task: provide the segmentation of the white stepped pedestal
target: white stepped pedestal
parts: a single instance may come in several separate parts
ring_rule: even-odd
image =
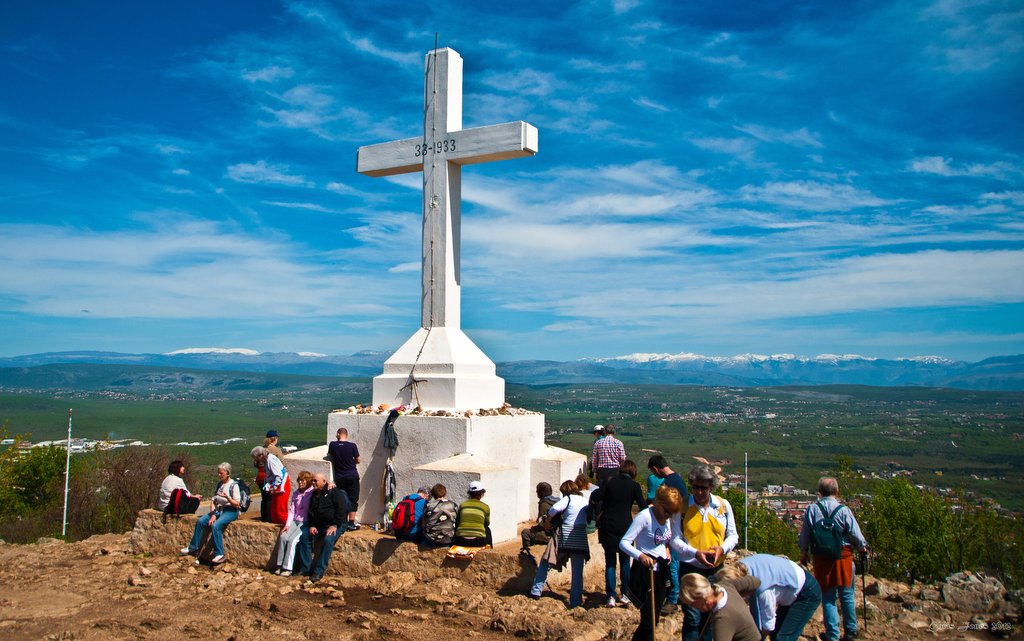
[[[456,417],[420,416],[399,416],[394,424],[400,442],[392,463],[397,473],[397,499],[413,492],[419,487],[443,483],[452,499],[460,503],[466,499],[469,482],[476,480],[483,482],[487,490],[483,500],[491,507],[491,529],[495,542],[518,538],[517,524],[536,517],[535,485],[544,480],[556,488],[562,481],[575,478],[587,459],[582,454],[544,445],[544,415],[532,414]],[[356,517],[363,523],[377,522],[381,517],[386,506],[381,481],[391,451],[383,446],[383,427],[387,417],[383,414],[357,414],[335,412],[329,415],[327,433],[329,440],[334,440],[337,428],[346,427],[351,441],[360,448],[361,462],[358,467],[361,479],[361,492]],[[302,465],[321,465],[324,447],[294,453],[286,458],[290,470],[310,469]]]
[[[373,405],[420,407],[426,410],[457,408],[483,409],[500,407],[504,401],[504,380],[496,375],[494,363],[457,327],[421,328],[385,362],[383,373],[373,379]]]

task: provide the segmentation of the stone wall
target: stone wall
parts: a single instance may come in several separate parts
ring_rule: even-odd
[[[367,578],[395,571],[411,572],[420,580],[442,577],[455,578],[471,584],[503,591],[524,592],[528,589],[536,567],[530,560],[518,556],[518,543],[498,545],[496,549],[483,551],[471,562],[453,560],[445,558],[446,548],[421,548],[409,542],[402,542],[367,528],[344,534],[336,544],[327,573]],[[129,540],[134,554],[175,555],[188,544],[194,530],[197,517],[192,515],[166,519],[162,513],[152,509],[140,511]],[[253,568],[269,568],[280,527],[244,517],[224,529],[224,544],[228,561],[238,566]],[[595,535],[591,535],[591,561],[586,565],[585,582],[588,590],[603,591],[604,580],[603,553]],[[567,567],[564,572],[550,572],[548,585],[568,589],[569,572]],[[209,555],[209,544],[206,540],[203,552]],[[539,556],[541,548],[536,546],[534,555]]]

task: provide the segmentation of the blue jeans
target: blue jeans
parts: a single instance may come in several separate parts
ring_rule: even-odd
[[[569,608],[573,608],[583,605],[583,574],[585,555],[581,553],[577,554],[570,554],[571,576],[571,584],[569,602]],[[546,559],[542,558],[534,578],[530,593],[535,596],[540,596],[542,592],[550,566]]]
[[[630,557],[620,550],[617,542],[610,545],[604,546],[605,560],[606,597],[612,597],[616,596],[616,562],[620,570],[620,594],[625,594],[625,591],[629,584],[630,574]]]
[[[849,586],[841,587],[834,587],[824,591],[822,597],[823,620],[827,638],[831,641],[836,641],[840,638],[839,623],[839,615],[836,602],[838,596],[842,612],[844,633],[853,634],[857,632],[856,606],[854,589],[856,566]]]
[[[819,584],[812,575],[804,569],[805,577],[805,582],[795,601],[789,606],[779,606],[776,613],[776,628],[770,635],[771,641],[799,641],[807,623],[812,617],[821,601],[822,595]],[[756,599],[751,599],[751,609],[756,612]],[[754,619],[760,626],[759,616],[755,614]]]
[[[669,590],[666,596],[665,603],[676,605],[678,603],[680,590],[680,562],[674,553],[670,552],[671,556],[669,563],[669,573],[670,585]]]
[[[332,552],[337,540],[343,533],[341,529],[337,529],[333,535],[326,535],[327,528],[319,529],[316,536],[312,536],[308,530],[304,531],[299,543],[300,573],[315,577],[322,577],[327,569]],[[316,559],[315,566],[311,568],[313,555],[312,553],[314,540],[323,538],[323,544],[320,552]]]
[[[711,613],[703,613],[695,608],[682,605],[683,615],[683,626],[682,637],[683,641],[710,641],[713,637],[713,625],[708,624]],[[718,568],[700,568],[685,563],[680,569],[680,574],[685,575],[691,573],[696,573],[706,577],[712,576]],[[700,631],[704,630],[703,636]]]
[[[238,511],[233,509],[225,509],[220,512],[211,528],[209,524],[210,515],[217,515],[216,511],[198,518],[193,536],[188,547],[189,551],[196,552],[200,549],[201,542],[207,528],[211,529],[211,537],[214,549],[215,555],[224,555],[224,550],[222,532],[225,527],[238,518]]]

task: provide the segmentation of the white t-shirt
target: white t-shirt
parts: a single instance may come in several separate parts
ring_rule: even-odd
[[[169,474],[163,481],[161,485],[157,509],[163,511],[167,506],[170,500],[171,494],[175,489],[183,489],[187,492],[187,488],[182,478],[174,474]]]
[[[638,559],[643,554],[658,558],[667,559],[668,555],[666,545],[681,532],[681,522],[678,514],[673,515],[663,524],[658,523],[653,514],[653,508],[648,508],[639,512],[620,541],[619,548],[633,559]]]

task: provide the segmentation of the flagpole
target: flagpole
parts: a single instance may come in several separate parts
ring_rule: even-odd
[[[72,425],[72,408],[69,408],[68,417],[68,428],[66,450],[66,465],[65,476],[64,499],[63,519],[62,530],[62,537],[66,537],[67,525],[68,500],[69,488],[69,480],[71,449]]]
[[[748,504],[749,498],[748,475],[748,455],[745,450],[744,457],[744,548],[749,550],[748,543]]]

